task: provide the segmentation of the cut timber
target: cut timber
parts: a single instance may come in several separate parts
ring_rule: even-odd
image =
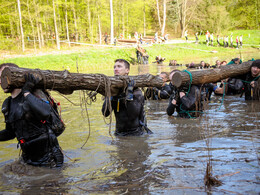
[[[137,41],[133,39],[118,39],[118,42],[133,43],[136,43]]]
[[[112,96],[118,95],[120,89],[125,88],[129,79],[135,80],[135,87],[159,87],[163,85],[162,79],[158,76],[154,76],[150,74],[141,75],[135,76],[108,76],[101,74],[94,74],[72,73],[68,72],[67,70],[63,71],[39,70],[40,69],[30,69],[11,67],[7,67],[2,71],[1,81],[1,85],[3,89],[14,88],[21,88],[25,82],[24,75],[28,73],[32,73],[36,77],[40,79],[39,83],[37,84],[37,88],[54,90],[58,91],[64,94],[71,94],[75,90],[87,90],[96,91],[101,94],[107,96],[107,92],[106,89],[110,88]]]
[[[250,71],[250,67],[253,61],[249,61],[238,65],[237,64],[231,65],[222,66],[219,68],[207,70],[193,71],[190,72],[192,76],[192,84],[201,84],[214,82],[218,82],[224,79],[231,77],[236,77],[236,76],[248,73]],[[190,81],[190,75],[186,72],[177,72],[173,75],[172,80],[172,82],[174,86],[179,87]]]

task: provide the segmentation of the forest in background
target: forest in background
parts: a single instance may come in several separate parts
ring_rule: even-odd
[[[117,37],[121,34],[126,38],[130,35],[133,37],[134,32],[142,33],[144,36],[153,35],[158,31],[159,35],[170,34],[170,38],[178,38],[183,37],[186,30],[192,35],[196,32],[203,32],[208,31],[222,35],[229,30],[238,29],[259,29],[260,7],[260,0],[159,0],[8,0],[0,0],[0,49],[5,50],[20,49],[24,51],[26,47],[38,49],[46,47],[55,47],[59,50],[61,41],[76,42],[94,43],[104,44],[104,34],[106,33],[112,38]]]

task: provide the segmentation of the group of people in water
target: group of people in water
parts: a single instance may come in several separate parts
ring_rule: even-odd
[[[102,114],[107,117],[114,112],[116,123],[115,135],[120,136],[134,136],[146,134],[151,134],[152,132],[147,126],[144,107],[146,99],[160,100],[161,99],[168,99],[169,102],[166,111],[169,116],[175,113],[180,117],[190,118],[199,116],[203,113],[203,109],[204,102],[210,99],[213,92],[220,95],[222,87],[227,86],[221,93],[232,94],[241,93],[240,83],[235,79],[241,79],[246,100],[255,100],[259,95],[260,60],[254,60],[250,68],[250,72],[237,78],[230,78],[222,82],[224,86],[219,86],[215,83],[211,83],[200,85],[195,85],[188,82],[177,89],[172,82],[172,77],[180,70],[174,70],[169,73],[163,72],[159,74],[164,84],[158,88],[154,87],[146,89],[143,96],[142,90],[135,86],[135,81],[130,79],[127,82],[125,87],[121,89],[117,96],[109,97],[105,97],[102,109]],[[6,141],[16,138],[22,151],[21,161],[28,164],[36,166],[59,167],[63,166],[64,157],[57,138],[60,134],[54,131],[53,109],[53,102],[46,90],[42,89],[36,89],[39,79],[32,74],[29,73],[25,75],[25,85],[21,88],[12,88],[4,89],[4,92],[12,94],[4,102],[2,106],[6,126],[4,130],[0,131],[0,141]],[[114,76],[127,76],[130,70],[130,66],[129,62],[123,59],[116,59],[114,66]],[[19,67],[15,64],[10,63],[0,64],[0,77],[5,67]],[[233,63],[238,63],[235,59]],[[235,89],[238,85],[239,89]],[[254,90],[258,87],[258,91]]]

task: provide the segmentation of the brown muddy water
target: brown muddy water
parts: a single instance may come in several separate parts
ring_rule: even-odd
[[[101,113],[102,101],[101,96],[97,95],[97,101],[87,106],[90,123],[90,133],[88,119],[85,107],[73,104],[80,104],[81,93],[77,91],[67,97],[71,102],[53,91],[52,95],[61,102],[62,116],[66,124],[66,131],[59,137],[59,141],[65,155],[65,163],[62,169],[56,169],[42,168],[23,165],[18,162],[19,152],[16,140],[0,143],[0,194],[260,194],[260,161],[259,157],[260,145],[260,102],[248,102],[238,96],[226,96],[222,105],[222,97],[213,95],[212,100],[208,103],[208,107],[203,116],[197,119],[182,119],[175,115],[170,117],[166,115],[167,100],[159,101],[150,100],[145,103],[148,126],[155,134],[138,137],[117,137],[109,135],[109,127],[105,122]],[[212,174],[221,181],[222,185],[206,189],[204,185],[204,176],[206,172],[206,166],[210,157],[212,161]],[[162,71],[170,71],[170,67],[164,66],[148,65],[150,66],[133,66],[131,70],[132,75],[150,72],[156,74]],[[0,127],[4,130],[4,120],[2,114],[0,120]],[[101,72],[109,75],[113,75],[113,69]],[[0,100],[1,104],[7,96],[1,92]],[[115,120],[113,117],[112,128],[112,135],[114,131]],[[89,135],[91,136],[85,146],[81,148]]]

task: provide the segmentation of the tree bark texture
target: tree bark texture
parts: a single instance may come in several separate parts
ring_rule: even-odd
[[[205,70],[193,71],[190,72],[192,76],[192,84],[201,84],[214,82],[218,82],[223,79],[231,77],[236,77],[236,76],[248,73],[250,71],[250,67],[253,61],[249,61],[238,65],[237,64],[231,65],[221,66],[220,68],[212,69]],[[172,80],[172,82],[174,86],[179,87],[190,81],[190,77],[189,73],[185,72],[177,72],[173,75]]]
[[[95,91],[105,96],[109,95],[108,90],[110,87],[111,95],[113,96],[118,95],[119,91],[127,87],[127,82],[131,79],[135,80],[135,87],[161,87],[163,83],[162,79],[158,76],[154,76],[150,74],[141,75],[135,76],[108,76],[101,74],[94,74],[72,73],[68,72],[67,70],[63,71],[54,71],[48,70],[30,69],[10,67],[6,67],[2,72],[1,81],[2,81],[1,85],[3,89],[12,88],[20,88],[25,84],[24,74],[31,73],[40,80],[36,87],[37,88],[55,90],[60,92],[64,94],[71,94],[75,90],[86,90]]]

